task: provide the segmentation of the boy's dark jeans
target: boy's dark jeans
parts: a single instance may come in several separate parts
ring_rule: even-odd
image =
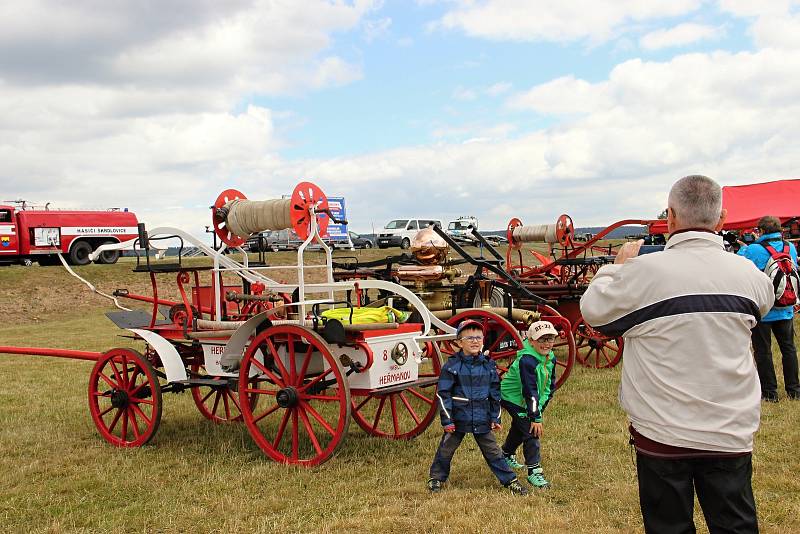
[[[540,463],[541,459],[540,444],[540,440],[532,435],[530,431],[531,421],[528,417],[522,417],[518,414],[522,409],[512,404],[508,403],[502,402],[503,407],[510,415],[512,419],[512,424],[505,442],[502,448],[503,453],[509,455],[513,455],[521,444],[523,447],[523,452],[526,465],[532,466]]]
[[[771,335],[774,334],[782,355],[782,361],[785,390],[790,397],[800,397],[800,384],[798,380],[798,361],[794,339],[793,319],[766,322],[759,321],[752,331],[752,339],[756,364],[761,386],[762,396],[777,396],[777,381],[774,368],[771,346]]]
[[[492,472],[498,479],[502,485],[506,486],[516,478],[515,474],[507,464],[492,432],[481,434],[472,434]],[[430,478],[444,482],[448,479],[453,456],[466,434],[458,431],[450,433],[445,432],[442,437],[433,462],[430,469]]]
[[[637,453],[637,470],[641,511],[646,533],[694,533],[693,511],[695,489],[710,533],[758,533],[758,527],[754,497],[751,484],[752,468],[751,455],[725,458],[663,459],[650,457]]]

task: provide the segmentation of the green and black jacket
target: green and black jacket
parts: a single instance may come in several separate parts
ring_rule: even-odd
[[[501,383],[501,399],[506,406],[513,405],[512,409],[517,409],[519,417],[527,417],[536,422],[542,422],[542,413],[550,400],[555,390],[556,377],[555,372],[555,354],[551,351],[545,355],[539,354],[526,338],[516,358],[509,368]]]

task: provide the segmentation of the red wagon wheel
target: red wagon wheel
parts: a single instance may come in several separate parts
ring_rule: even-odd
[[[570,374],[576,358],[576,342],[571,329],[571,324],[568,319],[551,307],[547,305],[541,304],[537,306],[537,310],[541,315],[541,320],[545,320],[551,322],[559,332],[559,337],[553,347],[553,351],[556,357],[556,370],[557,374],[556,387],[557,389],[566,381]]]
[[[517,351],[522,347],[522,340],[516,327],[506,319],[492,312],[480,309],[472,309],[463,311],[448,319],[447,324],[455,327],[462,321],[466,319],[475,320],[482,324],[484,331],[484,351],[488,351],[489,355],[496,363],[501,376],[506,372],[516,356]],[[441,350],[443,357],[448,357],[458,351],[457,347],[449,341],[441,343]]]
[[[438,413],[438,406],[436,402],[436,393],[437,383],[433,380],[431,384],[416,386],[386,394],[372,393],[365,395],[353,394],[352,407],[352,415],[357,424],[370,435],[392,439],[412,439],[426,430]],[[427,343],[422,355],[423,361],[419,368],[419,379],[439,377],[441,370],[441,357],[437,347],[432,343]]]
[[[197,408],[204,417],[215,423],[242,422],[242,418],[239,403],[239,396],[235,389],[231,389],[231,385],[235,386],[239,383],[234,382],[234,384],[218,385],[203,385],[191,387],[192,398]],[[214,376],[206,374],[204,365],[192,363],[191,370],[192,375],[212,379],[222,379],[225,377]],[[251,403],[254,409],[257,397],[251,396]]]
[[[138,447],[147,443],[159,428],[162,406],[161,386],[152,366],[140,353],[130,349],[118,348],[109,351],[99,358],[91,371],[88,390],[90,412],[95,425],[103,438],[116,447]]]
[[[581,317],[573,327],[573,332],[577,346],[577,361],[583,366],[591,368],[612,368],[618,364],[622,357],[624,343],[622,337],[608,337],[591,327]]]
[[[243,418],[255,442],[269,457],[278,462],[308,467],[318,465],[329,459],[343,442],[350,420],[350,397],[349,386],[339,363],[331,353],[326,342],[316,333],[296,325],[280,325],[268,328],[256,336],[244,354],[239,377],[239,392]],[[246,400],[249,396],[257,400],[255,409]]]

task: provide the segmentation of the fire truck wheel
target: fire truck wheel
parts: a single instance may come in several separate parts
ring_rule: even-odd
[[[101,253],[95,263],[102,264],[115,264],[118,260],[120,256],[120,250],[115,250],[113,251],[105,251]],[[113,241],[108,241],[103,243],[104,245],[113,243]]]
[[[309,329],[290,324],[272,326],[256,335],[244,354],[239,374],[239,403],[245,423],[254,440],[264,453],[277,462],[308,467],[319,465],[332,457],[346,436],[351,414],[350,389],[339,359],[334,356],[323,338]]]
[[[92,251],[91,245],[85,241],[78,241],[72,245],[69,255],[70,263],[74,265],[85,265],[90,262],[89,255]]]
[[[236,390],[237,383],[235,380],[232,384],[208,386],[204,385],[192,387],[191,391],[196,407],[205,418],[215,423],[242,422],[242,418],[239,406],[239,396]],[[208,375],[203,364],[192,364],[191,373],[193,377],[215,379],[222,379],[222,377]],[[251,409],[255,409],[257,397],[251,395],[252,403]]]
[[[33,263],[31,259],[27,258],[26,258],[21,261],[21,265],[27,267],[33,266],[32,265]]]
[[[162,408],[161,388],[158,377],[149,361],[136,351],[124,348],[117,348],[107,352],[98,359],[91,371],[88,390],[90,412],[96,427],[104,440],[117,447],[139,447],[149,442],[159,427]]]
[[[419,383],[406,389],[385,394],[375,393],[361,394],[356,391],[352,392],[352,415],[357,424],[369,435],[398,440],[411,439],[419,435],[428,428],[438,413],[438,405],[436,401],[437,381],[441,371],[441,353],[435,344],[427,343],[422,352],[423,362],[419,368]]]

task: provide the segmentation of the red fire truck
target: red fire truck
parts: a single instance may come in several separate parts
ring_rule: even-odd
[[[41,265],[50,265],[59,263],[56,253],[64,254],[72,265],[83,265],[89,263],[89,254],[100,245],[130,240],[137,236],[137,219],[134,213],[117,209],[105,211],[76,211],[43,209],[30,206],[23,202],[17,202],[21,205],[0,205],[0,263],[20,263],[29,266],[34,260]],[[120,254],[119,250],[102,253],[96,263],[112,264],[116,262]]]

